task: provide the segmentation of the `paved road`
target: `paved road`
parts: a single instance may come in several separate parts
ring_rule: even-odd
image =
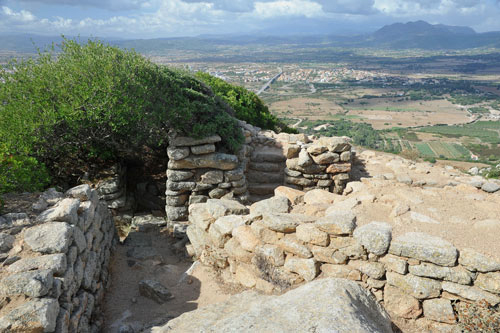
[[[283,72],[281,68],[278,69],[281,71],[267,82],[266,83],[256,94],[259,95],[263,92],[277,79],[283,74]]]

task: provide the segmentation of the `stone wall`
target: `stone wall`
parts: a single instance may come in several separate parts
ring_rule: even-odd
[[[87,185],[82,185],[71,189],[64,194],[51,189],[42,194],[29,213],[6,214],[0,217],[0,247],[3,261],[0,273],[0,332],[98,332],[102,321],[100,317],[100,306],[108,280],[108,267],[112,245],[115,238],[115,230],[112,217],[104,202],[99,201],[98,193]]]
[[[271,131],[263,131],[244,122],[238,121],[245,136],[245,142],[237,156],[217,151],[217,144],[222,140],[218,135],[198,140],[186,137],[173,136],[169,138],[166,202],[167,218],[173,228],[185,230],[188,223],[188,207],[192,204],[205,202],[209,199],[233,199],[243,203],[257,202],[273,195],[274,189],[284,184],[305,191],[316,188],[324,189],[340,194],[349,180],[349,173],[351,169],[351,146],[346,138],[322,138],[318,140],[312,140],[303,134],[293,135],[283,133],[277,134]]]
[[[303,202],[305,193],[291,188],[282,187],[275,190],[277,196],[254,204],[249,208],[234,201],[222,200],[209,200],[205,203],[190,206],[190,225],[186,231],[190,240],[188,251],[203,263],[217,268],[226,282],[235,283],[248,288],[255,288],[268,293],[281,292],[295,285],[322,277],[332,277],[345,278],[356,281],[371,292],[393,316],[409,319],[424,317],[438,327],[451,328],[456,322],[452,301],[477,302],[483,299],[494,306],[500,303],[500,263],[471,249],[458,249],[446,240],[422,233],[409,233],[393,238],[391,226],[383,222],[374,222],[360,227],[356,226],[356,217],[349,209],[328,209],[324,218],[290,213],[292,204]],[[326,201],[331,193],[319,190],[308,193]]]

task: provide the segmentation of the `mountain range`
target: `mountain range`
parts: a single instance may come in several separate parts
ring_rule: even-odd
[[[102,39],[107,42],[122,47],[133,48],[142,53],[155,53],[172,49],[180,50],[217,51],[217,46],[232,45],[279,45],[284,44],[302,46],[364,48],[364,47],[401,50],[408,49],[439,50],[460,50],[474,48],[500,48],[500,32],[477,33],[470,27],[430,24],[424,21],[415,21],[417,22],[397,23],[387,25],[372,33],[368,34],[349,35],[341,36],[333,34],[326,30],[324,34],[306,35],[302,34],[286,35],[274,35],[263,32],[245,35],[223,35],[175,38],[138,39],[130,40]],[[36,52],[36,47],[42,47],[53,42],[57,43],[61,41],[62,37],[51,37],[32,35],[0,35],[0,51],[14,51],[28,53]],[[88,37],[78,37],[85,41]]]

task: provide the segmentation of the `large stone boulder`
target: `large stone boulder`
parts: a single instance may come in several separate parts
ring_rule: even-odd
[[[231,297],[228,301],[212,305],[186,313],[170,321],[165,326],[152,328],[152,332],[276,332],[392,332],[390,319],[388,315],[370,294],[354,282],[342,279],[327,278],[314,281],[279,296],[264,296],[252,291],[248,291]]]

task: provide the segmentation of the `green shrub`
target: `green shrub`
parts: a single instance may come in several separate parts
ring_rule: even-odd
[[[164,154],[169,130],[175,130],[185,135],[197,138],[217,134],[223,138],[220,147],[230,152],[237,152],[244,139],[240,129],[231,115],[233,111],[203,83],[186,73],[157,65],[132,51],[125,51],[93,40],[81,45],[73,40],[64,40],[57,54],[54,48],[40,53],[36,59],[11,63],[8,67],[0,71],[0,116],[0,153],[24,161],[28,158],[34,158],[42,165],[46,165],[52,177],[57,181],[70,182],[93,166],[98,166],[141,154],[145,148]]]
[[[49,182],[49,175],[44,165],[39,163],[35,158],[23,156],[4,156],[0,155],[0,194],[3,193],[18,191],[35,191],[42,190]]]
[[[197,72],[196,77],[209,85],[212,90],[235,110],[235,115],[237,118],[260,128],[273,130],[277,132],[298,133],[296,129],[287,126],[277,118],[271,114],[268,108],[256,94],[243,87],[230,84],[223,80],[215,77],[203,72]]]

